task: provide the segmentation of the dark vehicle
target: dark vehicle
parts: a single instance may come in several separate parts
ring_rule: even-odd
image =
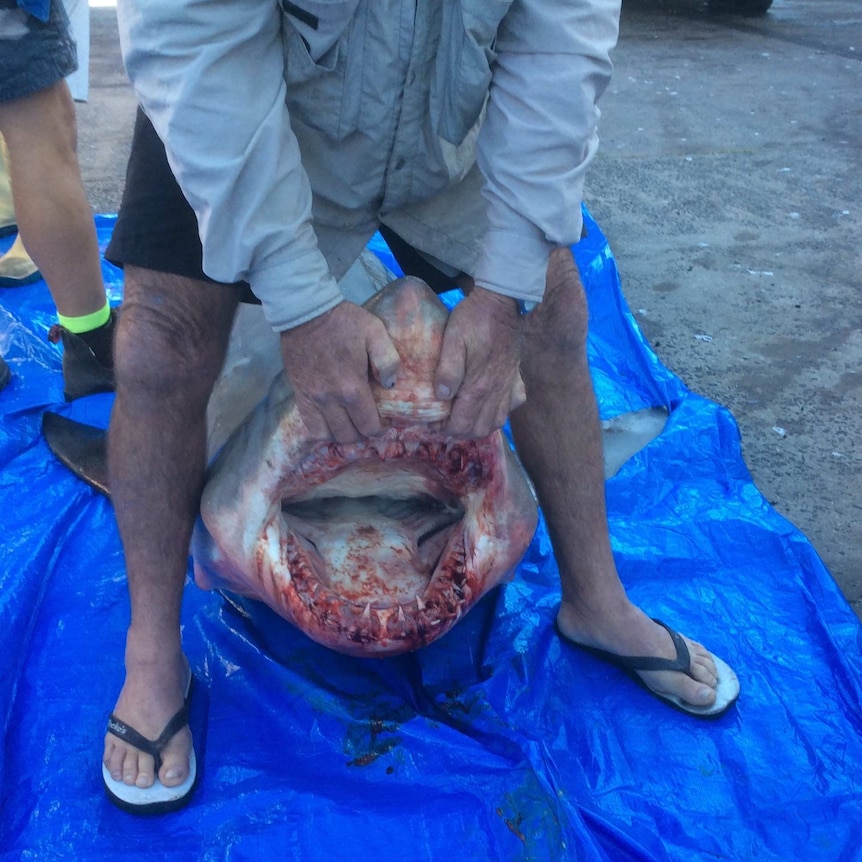
[[[773,0],[709,0],[708,6],[711,12],[726,14],[735,14],[747,16],[760,16],[765,14],[772,4]]]

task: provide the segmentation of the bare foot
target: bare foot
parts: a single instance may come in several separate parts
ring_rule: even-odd
[[[114,715],[150,740],[158,739],[169,721],[183,707],[189,675],[189,664],[180,650],[171,650],[168,655],[144,660],[127,643],[126,656],[126,680],[114,710]],[[142,788],[151,787],[157,778],[165,787],[174,787],[183,783],[189,775],[189,760],[192,749],[191,733],[187,725],[171,739],[162,754],[162,765],[157,777],[154,773],[154,758],[110,733],[106,734],[103,761],[112,778],[127,785]]]
[[[560,631],[574,642],[620,655],[633,656],[652,656],[671,659],[676,658],[676,649],[668,632],[635,606],[629,603],[612,612],[588,615],[564,603],[560,608],[557,619]],[[683,636],[690,653],[690,676],[678,671],[636,671],[648,688],[660,695],[677,697],[693,707],[708,707],[715,703],[718,682],[715,663],[709,651],[700,644]]]

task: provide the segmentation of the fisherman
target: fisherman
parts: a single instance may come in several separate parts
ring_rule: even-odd
[[[619,0],[348,0],[338,3],[238,0],[202,4],[184,0],[120,0],[119,11],[124,60],[140,102],[123,203],[107,257],[125,267],[125,299],[116,344],[117,395],[109,435],[110,484],[125,552],[132,611],[125,652],[126,677],[105,742],[104,779],[114,799],[129,808],[156,800],[181,805],[193,784],[193,740],[182,710],[190,671],[181,645],[179,620],[189,543],[204,478],[206,404],[225,354],[237,302],[254,295],[280,337],[283,363],[309,431],[345,444],[382,432],[368,377],[390,386],[398,370],[398,356],[379,319],[342,298],[337,283],[379,226],[404,270],[442,289],[459,282],[468,293],[449,318],[436,379],[437,396],[451,401],[450,435],[481,437],[502,426],[510,410],[517,450],[538,491],[559,566],[563,597],[556,621],[561,636],[627,667],[653,694],[697,715],[721,712],[737,695],[721,691],[713,655],[696,642],[671,633],[628,600],[615,568],[606,519],[599,420],[586,357],[587,305],[569,245],[581,239],[584,173],[597,148],[597,100],[611,77],[610,53],[618,34]]]

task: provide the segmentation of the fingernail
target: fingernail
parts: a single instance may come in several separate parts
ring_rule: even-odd
[[[444,400],[449,399],[451,395],[451,391],[449,387],[444,385],[439,385],[436,390],[437,397]]]
[[[394,388],[395,382],[395,377],[393,376],[385,379],[382,384],[384,388],[389,389]]]

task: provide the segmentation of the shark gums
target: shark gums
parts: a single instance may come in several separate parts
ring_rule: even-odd
[[[210,468],[192,546],[196,583],[205,589],[222,588],[261,600],[318,643],[344,653],[359,656],[387,656],[418,649],[446,633],[483,595],[511,574],[527,547],[537,525],[537,503],[527,478],[501,431],[479,440],[454,439],[441,432],[450,408],[434,396],[433,380],[448,312],[430,288],[417,278],[395,280],[364,304],[383,321],[401,358],[400,370],[393,390],[372,385],[385,434],[347,445],[310,439],[283,375],[276,377],[268,396],[226,442]]]

